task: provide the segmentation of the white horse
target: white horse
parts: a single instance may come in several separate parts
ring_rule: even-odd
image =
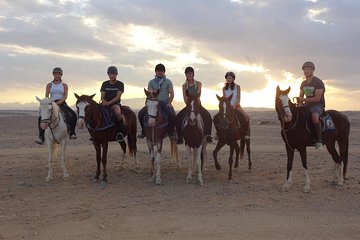
[[[41,128],[45,129],[45,138],[48,150],[48,166],[49,168],[48,175],[46,178],[46,182],[50,182],[53,178],[53,170],[52,165],[54,154],[55,144],[60,144],[61,148],[61,167],[63,171],[63,178],[68,178],[69,177],[65,163],[65,151],[67,143],[69,137],[66,124],[61,113],[59,107],[52,99],[48,98],[41,99],[37,97],[36,98],[40,103]]]

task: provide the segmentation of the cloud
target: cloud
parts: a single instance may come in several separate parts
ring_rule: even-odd
[[[154,65],[161,62],[166,64],[168,76],[178,88],[184,81],[183,69],[190,65],[196,69],[196,76],[207,88],[216,90],[224,81],[223,75],[230,70],[235,71],[244,91],[251,93],[266,88],[270,79],[279,83],[300,81],[302,75],[301,66],[303,62],[310,60],[316,63],[316,75],[332,87],[346,92],[360,89],[358,66],[360,27],[360,1],[352,0],[344,1],[316,0],[283,0],[271,1],[249,0],[165,1],[156,0],[110,1],[93,0],[83,1],[74,0],[40,1],[17,0],[17,1],[0,1],[0,72],[2,89],[13,89],[17,87],[30,85],[34,88],[43,89],[46,82],[51,79],[51,71],[54,66],[62,66],[64,70],[64,78],[71,88],[75,90],[93,86],[95,90],[99,84],[106,79],[106,68],[110,65],[119,66],[119,76],[124,82],[140,88],[145,87],[154,74]],[[293,74],[290,81],[285,73]]]

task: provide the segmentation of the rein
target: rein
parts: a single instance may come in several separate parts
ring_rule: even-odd
[[[288,137],[287,137],[286,133],[292,131],[296,128],[299,116],[299,115],[298,111],[296,114],[296,118],[293,122],[291,126],[287,129],[285,129],[285,122],[283,118],[283,116],[280,120],[281,126],[281,130],[284,134],[284,136],[285,142],[288,147],[291,151],[296,151],[296,149],[292,148],[289,143]],[[292,109],[288,106],[285,106],[281,108],[283,109],[287,108]]]
[[[59,124],[61,119],[60,118],[60,113],[59,113],[58,117],[52,121],[49,122],[48,125],[54,140],[58,145],[59,143],[56,139],[54,135],[54,134],[53,130],[57,127],[58,127]],[[44,119],[40,122],[44,122],[48,120],[51,120],[54,112],[54,108],[52,108],[51,115],[50,114],[50,119]],[[52,127],[51,124],[55,122],[56,121],[57,121],[56,125]],[[58,110],[60,111],[60,109]]]

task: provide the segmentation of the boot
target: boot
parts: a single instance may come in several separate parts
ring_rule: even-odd
[[[317,149],[321,149],[322,147],[322,133],[321,124],[320,122],[316,124],[314,124],[315,138],[316,136],[315,143],[315,148]]]

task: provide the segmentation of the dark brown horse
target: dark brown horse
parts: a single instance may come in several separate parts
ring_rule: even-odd
[[[113,123],[109,125],[105,123],[104,112],[105,111],[104,106],[95,102],[93,98],[95,94],[90,96],[85,95],[79,96],[75,93],[77,100],[76,105],[78,113],[78,120],[77,124],[80,129],[86,126],[91,136],[96,153],[97,168],[96,172],[95,179],[99,179],[101,172],[100,167],[100,163],[102,163],[103,169],[103,177],[102,184],[106,184],[107,180],[107,172],[106,170],[107,160],[108,142],[112,141],[116,141],[117,128]],[[133,156],[135,163],[135,170],[137,167],[137,161],[136,157],[137,147],[136,143],[137,139],[136,136],[137,128],[136,115],[128,106],[121,106],[121,112],[122,110],[124,128],[127,135],[127,141],[129,150],[129,154]],[[121,166],[125,160],[126,150],[126,144],[123,140],[120,144],[123,151],[123,156],[120,165]],[[102,147],[102,153],[100,152]]]
[[[182,126],[181,130],[185,141],[185,145],[188,155],[189,162],[188,171],[188,175],[186,179],[188,183],[192,181],[192,174],[195,162],[197,164],[198,172],[198,180],[201,186],[203,185],[202,172],[203,163],[207,156],[206,151],[207,142],[206,141],[206,137],[204,133],[204,123],[202,118],[200,114],[200,95],[194,96],[188,94],[188,99],[186,107],[187,111],[184,119],[177,118],[176,117],[177,121],[183,121],[175,124],[178,126]]]
[[[239,166],[239,152],[242,159],[244,152],[245,144],[247,145],[248,159],[248,167],[250,171],[252,165],[250,155],[250,139],[245,140],[243,139],[244,131],[242,131],[241,126],[237,117],[234,109],[231,105],[230,102],[232,95],[228,97],[224,96],[220,97],[216,95],[219,101],[219,112],[215,115],[213,119],[215,127],[216,127],[219,139],[217,144],[213,152],[213,156],[215,161],[215,166],[217,170],[220,170],[221,168],[220,164],[218,163],[217,156],[218,151],[226,144],[230,146],[230,155],[228,160],[229,164],[229,172],[228,179],[231,180],[232,179],[233,157],[234,149],[236,154],[234,169]],[[237,141],[241,139],[241,149],[239,145]]]
[[[156,92],[148,91],[144,89],[146,95],[147,119],[144,119],[144,130],[152,162],[151,171],[151,177],[148,181],[155,181],[155,184],[162,184],[161,173],[160,169],[161,161],[161,155],[163,143],[163,139],[167,136],[167,124],[165,116],[161,110],[161,108],[158,99],[159,90]],[[176,161],[176,163],[180,168],[180,164],[178,158],[178,151],[176,143],[176,140],[170,140],[171,144],[171,153],[172,159]],[[156,152],[154,152],[154,146],[156,146]]]
[[[305,177],[305,185],[303,191],[308,193],[310,189],[310,182],[307,165],[307,161],[306,146],[313,146],[314,143],[312,134],[307,130],[305,114],[305,107],[297,107],[296,104],[292,103],[288,96],[290,90],[290,86],[287,90],[283,91],[278,86],[276,90],[275,107],[279,119],[281,124],[281,135],[285,143],[287,154],[287,180],[281,189],[286,192],[290,187],[292,183],[292,171],[294,152],[297,149],[300,153],[301,159]],[[350,123],[347,117],[343,114],[334,110],[329,110],[325,112],[330,115],[336,128],[335,130],[323,132],[322,139],[328,151],[331,155],[335,163],[334,182],[338,185],[342,185],[346,174],[348,162],[348,151],[349,141]],[[338,143],[340,155],[338,153],[335,147],[336,142]]]

